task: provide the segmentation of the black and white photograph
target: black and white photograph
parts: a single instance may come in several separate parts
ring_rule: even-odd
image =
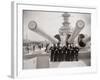
[[[53,68],[61,68],[82,67],[91,66],[91,13],[73,12],[48,11],[36,10],[23,10],[22,14],[23,18],[22,20],[23,24],[22,23],[23,30],[22,28],[23,35],[22,33],[23,47],[23,59],[22,63],[23,65],[23,69],[34,69]]]

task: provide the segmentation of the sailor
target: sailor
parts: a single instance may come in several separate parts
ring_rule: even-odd
[[[58,54],[57,47],[54,43],[54,53],[53,51],[54,55],[54,62],[57,61],[57,56]]]
[[[71,43],[71,61],[75,60],[74,59],[74,45],[75,44]]]
[[[50,58],[51,61],[54,61],[54,49],[52,45],[50,48],[51,55]]]
[[[66,46],[63,46],[63,50],[62,48],[63,51],[63,55],[62,53],[63,59],[64,62],[66,58]]]
[[[66,46],[65,53],[65,61],[68,61],[68,50]]]
[[[67,54],[67,61],[70,61],[70,45],[68,43]]]
[[[78,60],[79,49],[76,45],[75,50],[75,58],[77,62]]]
[[[57,44],[58,51],[58,55],[57,58],[58,56],[58,61],[61,61],[61,48],[60,43]]]

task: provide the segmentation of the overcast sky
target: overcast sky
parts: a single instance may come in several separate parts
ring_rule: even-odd
[[[25,40],[26,39],[33,41],[39,41],[46,40],[45,38],[39,35],[32,31],[28,28],[28,23],[33,20],[36,21],[37,24],[40,29],[43,30],[43,31],[51,36],[55,36],[54,35],[59,33],[59,28],[64,25],[62,25],[63,21],[63,17],[62,16],[63,12],[52,12],[38,11],[34,11],[24,10],[23,13],[23,25],[24,29],[23,27],[24,35],[23,35]],[[76,21],[80,19],[84,20],[85,21],[85,25],[84,29],[79,33],[85,33],[83,34],[91,35],[91,14],[87,13],[83,14],[85,13],[70,13],[71,16],[69,18],[70,26],[73,30],[74,29]]]

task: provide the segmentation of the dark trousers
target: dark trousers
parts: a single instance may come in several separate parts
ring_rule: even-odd
[[[52,51],[51,54],[51,61],[54,61],[54,55]]]
[[[58,59],[58,54],[56,52],[54,55],[54,61],[57,61]]]

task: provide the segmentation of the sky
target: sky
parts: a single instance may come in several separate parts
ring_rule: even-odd
[[[59,34],[59,27],[60,29],[63,25],[62,24],[64,21],[62,15],[63,14],[65,13],[63,12],[52,12],[40,11],[24,10],[23,13],[23,28],[24,26],[23,30],[24,34],[23,35],[24,37],[22,38],[27,39],[33,41],[41,41],[48,40],[43,37],[32,31],[28,28],[28,23],[33,20],[34,21],[37,23],[37,27],[41,30],[45,32],[47,34],[53,37],[55,34]],[[91,34],[91,14],[89,13],[70,13],[69,11],[69,13],[71,16],[69,18],[70,25],[69,25],[73,31],[75,27],[75,23],[78,22],[76,21],[80,19],[84,21],[85,22],[85,26],[80,33],[86,34],[90,36]]]

